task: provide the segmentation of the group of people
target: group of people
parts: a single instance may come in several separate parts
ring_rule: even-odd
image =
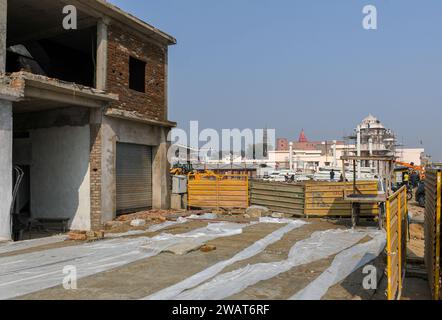
[[[413,188],[413,189],[418,187],[420,180],[420,176],[418,172],[414,171],[411,172],[411,173],[408,171],[404,171],[402,175],[402,184],[407,186]]]
[[[288,172],[285,176],[285,181],[288,182],[295,182],[295,175],[291,174],[293,175],[289,175]]]
[[[333,181],[331,182],[335,181],[335,177],[336,175],[334,169],[332,169],[330,173],[330,181]],[[342,173],[341,174],[339,180],[339,182],[344,182],[344,177]],[[346,178],[345,181],[348,181]]]

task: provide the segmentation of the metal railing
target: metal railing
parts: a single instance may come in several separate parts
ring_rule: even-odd
[[[387,294],[388,300],[399,300],[401,297],[405,274],[408,225],[408,211],[407,190],[405,186],[388,198],[386,202],[386,221],[387,243],[387,271],[388,283]]]
[[[441,170],[427,170],[425,184],[425,197],[426,201],[425,214],[425,262],[428,273],[428,277],[433,299],[436,300],[441,300],[441,294],[440,290],[441,284],[440,259],[441,249],[441,210],[442,202],[441,198],[442,188],[442,174]]]

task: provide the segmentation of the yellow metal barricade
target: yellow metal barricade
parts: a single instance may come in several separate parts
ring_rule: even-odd
[[[441,244],[441,214],[442,172],[439,170],[430,170],[426,171],[425,189],[426,206],[425,209],[425,263],[427,268],[429,281],[433,299],[437,300],[441,300],[441,277],[440,266]]]
[[[198,173],[188,175],[188,207],[209,208],[247,208],[249,205],[249,181],[247,175],[218,175],[211,173],[202,174]]]
[[[387,242],[387,270],[388,284],[387,295],[389,300],[398,300],[401,298],[403,283],[405,277],[406,255],[406,249],[408,229],[408,214],[407,191],[406,187],[404,186],[387,200],[386,205],[386,220]]]
[[[353,188],[352,183],[346,183],[342,182],[338,183],[334,182],[306,182],[305,187],[305,215],[308,217],[339,216],[351,216],[352,212],[352,206],[350,202],[344,200],[344,189],[348,193],[352,192]],[[378,195],[378,181],[357,181],[357,190],[360,194],[369,195]],[[379,208],[377,204],[361,204],[361,217],[376,217],[379,213]]]

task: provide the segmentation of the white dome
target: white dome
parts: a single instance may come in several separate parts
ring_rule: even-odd
[[[384,127],[380,121],[375,117],[373,115],[369,114],[366,118],[362,120],[361,125],[360,123],[361,128],[384,128]]]

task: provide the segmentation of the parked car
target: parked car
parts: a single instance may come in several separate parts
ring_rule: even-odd
[[[425,207],[425,184],[424,182],[420,182],[416,191],[415,198],[416,201],[421,207]]]

